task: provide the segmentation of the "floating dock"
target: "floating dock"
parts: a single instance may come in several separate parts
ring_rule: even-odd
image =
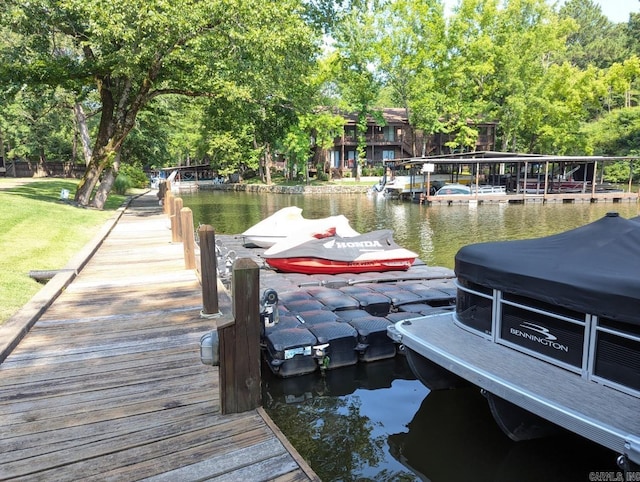
[[[387,328],[397,321],[424,315],[453,311],[455,304],[456,289],[453,283],[455,273],[448,268],[428,266],[418,260],[406,271],[395,271],[332,275],[313,275],[277,272],[269,267],[261,256],[265,249],[245,247],[243,236],[217,235],[216,240],[219,244],[221,256],[219,261],[220,271],[224,272],[224,265],[230,265],[231,259],[250,258],[260,267],[260,291],[273,290],[277,295],[277,305],[270,307],[271,319],[267,320],[263,336],[263,352],[269,367],[277,376],[288,377],[394,357],[397,353],[397,345],[387,336]]]

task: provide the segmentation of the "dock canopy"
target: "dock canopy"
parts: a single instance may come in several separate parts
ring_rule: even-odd
[[[640,218],[626,219],[615,213],[609,213],[602,219],[578,228],[555,235],[534,239],[473,244],[460,248],[455,258],[455,272],[459,279],[508,293],[523,296],[582,312],[640,325]]]

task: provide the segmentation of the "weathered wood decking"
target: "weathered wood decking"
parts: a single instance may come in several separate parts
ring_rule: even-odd
[[[38,320],[0,365],[0,480],[54,480],[273,480],[288,481],[319,480],[305,462],[299,457],[261,409],[233,415],[220,415],[217,367],[204,366],[199,359],[199,337],[213,328],[216,321],[201,318],[202,296],[195,272],[185,269],[182,244],[172,243],[168,220],[159,206],[154,192],[133,201],[87,265]]]

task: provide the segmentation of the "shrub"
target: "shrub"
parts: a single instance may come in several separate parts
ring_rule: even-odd
[[[144,188],[148,187],[149,183],[149,178],[145,173],[140,165],[136,163],[132,165],[130,164],[122,164],[119,170],[119,174],[116,180],[116,184],[121,175],[128,179],[126,182],[128,182],[128,188],[132,187],[135,188]]]
[[[363,176],[370,177],[382,177],[382,176],[384,172],[384,168],[381,166],[372,167],[374,166],[368,166],[363,168]]]
[[[132,183],[130,178],[125,174],[119,173],[114,183],[113,187],[113,191],[117,194],[121,195],[125,195],[128,189],[134,187]]]

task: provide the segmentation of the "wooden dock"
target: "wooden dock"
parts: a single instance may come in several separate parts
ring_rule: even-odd
[[[0,366],[0,480],[140,480],[293,481],[320,480],[299,456],[261,408],[238,414],[221,415],[217,367],[202,365],[199,355],[199,337],[215,328],[215,320],[201,318],[202,293],[194,270],[185,269],[182,243],[172,243],[168,220],[153,191],[133,201],[108,233],[85,267],[49,297],[59,296],[45,310],[29,307],[0,328],[0,340],[5,348]],[[6,338],[16,336],[16,322],[28,326],[31,312],[37,319],[24,338],[14,344]]]
[[[634,192],[622,192],[612,191],[610,192],[599,192],[594,194],[588,193],[565,193],[537,194],[521,193],[469,195],[425,196],[421,197],[419,202],[434,205],[481,204],[494,204],[498,203],[513,204],[545,203],[550,204],[573,204],[596,203],[627,203],[640,201],[640,193]]]

